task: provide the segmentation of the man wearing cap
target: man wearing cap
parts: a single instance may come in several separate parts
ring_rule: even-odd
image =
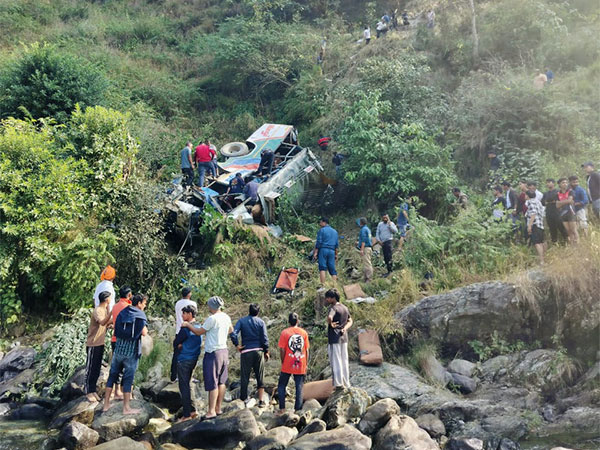
[[[339,240],[337,231],[330,226],[329,225],[329,219],[325,217],[322,217],[319,222],[321,228],[317,234],[315,248],[313,252],[313,260],[318,260],[318,264],[321,284],[324,284],[326,280],[326,275],[328,271],[335,283],[337,280],[337,273],[335,265],[338,255]]]
[[[583,167],[587,175],[587,186],[589,197],[590,202],[592,206],[593,213],[597,219],[600,219],[600,172],[596,171],[593,162],[586,162]]]
[[[227,337],[233,332],[233,328],[231,320],[229,316],[221,310],[224,304],[223,300],[219,296],[214,296],[209,298],[207,303],[210,315],[199,328],[194,327],[188,322],[183,321],[182,326],[187,328],[197,336],[206,335],[205,340],[205,352],[203,360],[203,374],[205,389],[209,395],[209,404],[207,414],[203,417],[206,419],[213,418],[222,413],[221,406],[226,390],[225,384],[228,377],[228,367],[229,361],[227,345]]]
[[[101,281],[97,286],[94,293],[93,297],[94,301],[94,307],[98,307],[100,303],[99,298],[100,293],[107,291],[111,294],[108,306],[109,311],[110,309],[111,311],[115,303],[115,291],[113,281],[116,275],[115,269],[111,266],[107,265],[100,275]]]

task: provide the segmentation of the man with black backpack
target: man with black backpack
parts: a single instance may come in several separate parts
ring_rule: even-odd
[[[132,299],[132,304],[124,308],[118,315],[114,324],[114,333],[116,340],[110,371],[106,387],[103,411],[107,411],[110,407],[110,398],[114,384],[119,374],[123,370],[122,386],[123,392],[123,414],[136,414],[141,411],[130,408],[131,393],[134,376],[137,369],[141,353],[141,337],[148,334],[147,319],[144,310],[147,305],[147,298],[137,293]]]

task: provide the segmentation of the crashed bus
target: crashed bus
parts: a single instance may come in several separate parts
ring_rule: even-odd
[[[223,214],[248,224],[256,223],[271,224],[276,221],[278,199],[287,195],[296,200],[301,198],[312,178],[323,171],[323,167],[310,149],[298,145],[296,129],[292,125],[272,124],[264,124],[243,142],[235,142],[224,145],[219,153],[227,158],[217,163],[220,174],[205,187],[194,186],[188,190],[184,189],[181,183],[182,179],[175,180],[166,202],[169,230],[186,239],[194,234],[200,223],[202,211],[207,204]],[[228,185],[238,172],[247,184],[252,181],[258,182],[258,202],[252,208],[248,204],[248,200],[244,194],[234,194],[235,202],[231,204],[231,194],[227,194]],[[265,150],[273,151],[273,164],[271,172],[265,176],[258,174],[261,157],[261,153]]]

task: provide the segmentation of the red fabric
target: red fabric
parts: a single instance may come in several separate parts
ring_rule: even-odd
[[[318,140],[318,145],[321,147],[327,147],[331,139],[330,137],[323,137]]]
[[[112,310],[112,323],[114,324],[118,315],[125,307],[129,306],[132,302],[129,300],[124,298],[120,298],[119,302],[115,304]],[[116,337],[113,333],[112,339],[111,337],[111,342],[116,342]]]
[[[210,162],[217,153],[206,144],[201,144],[195,148],[195,162]]]
[[[306,374],[307,368],[307,353],[309,346],[308,334],[305,330],[296,326],[283,330],[280,336],[278,347],[285,349],[285,355],[282,363],[281,372],[291,374]]]
[[[526,202],[528,199],[528,197],[526,193],[525,192],[521,192],[519,196],[519,203],[521,206],[521,213],[526,214],[527,210],[527,207]]]
[[[558,200],[561,201],[568,200],[569,197],[571,193],[571,190],[569,189],[564,193],[563,193],[559,191],[558,194]]]
[[[282,270],[278,278],[276,283],[275,288],[289,291],[293,291],[295,289],[298,277],[298,269],[294,268],[291,268]]]

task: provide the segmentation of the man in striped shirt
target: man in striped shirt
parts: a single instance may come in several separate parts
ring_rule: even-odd
[[[538,199],[535,191],[529,190],[527,194],[529,198],[526,203],[527,209],[526,215],[527,219],[527,230],[530,237],[530,241],[531,245],[535,246],[541,264],[544,265],[544,255],[545,251],[544,236],[544,207]]]

